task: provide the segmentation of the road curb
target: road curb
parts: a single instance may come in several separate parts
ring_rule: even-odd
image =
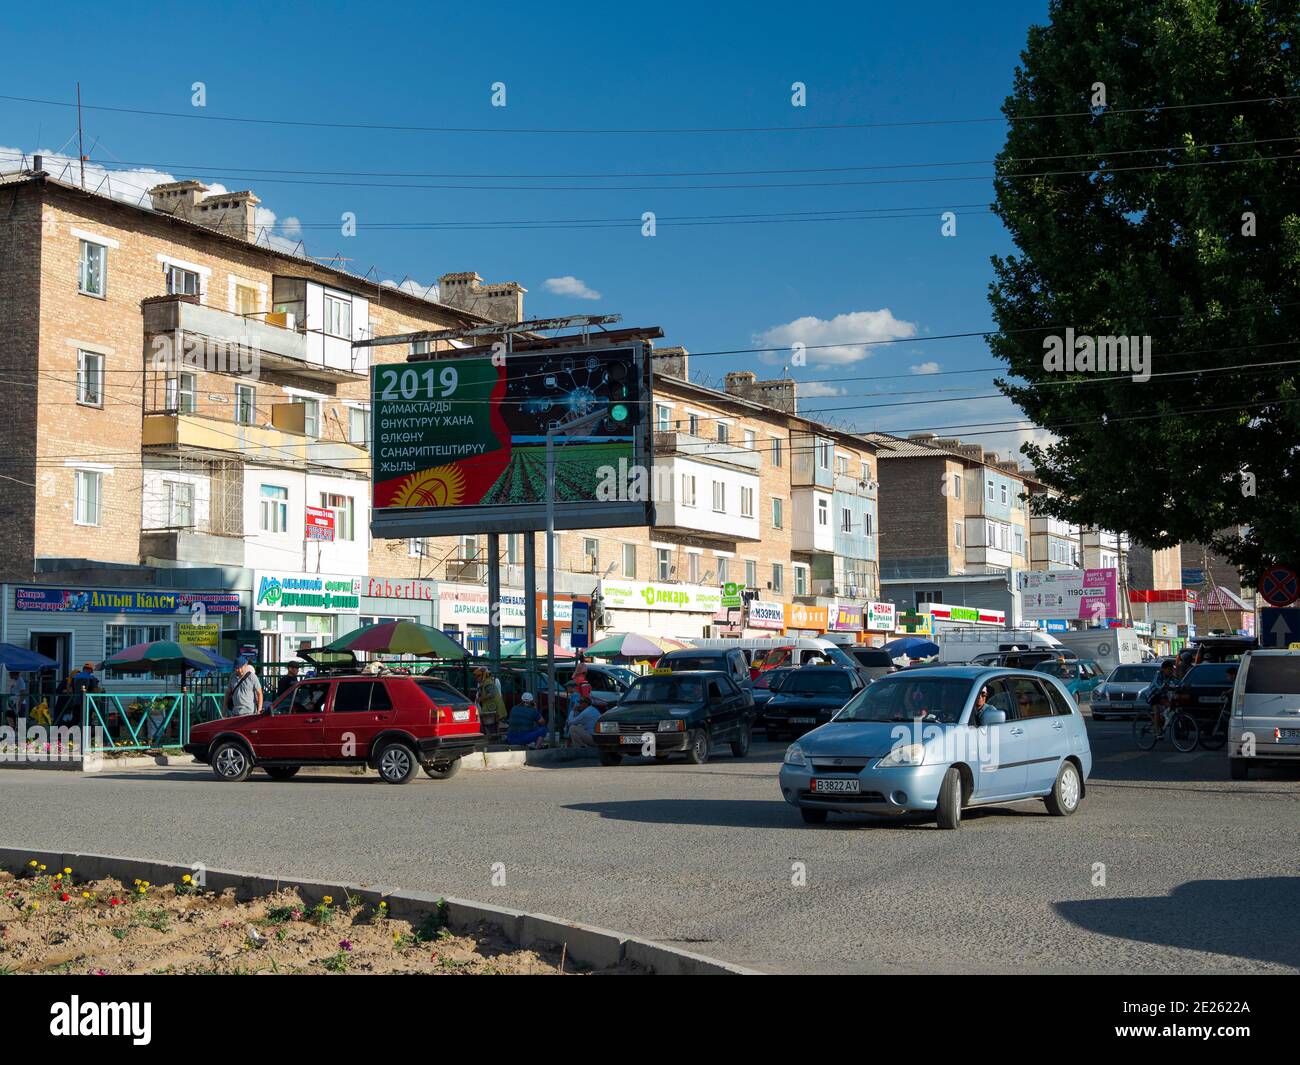
[[[386,901],[391,916],[400,917],[443,910],[448,926],[455,931],[471,931],[482,923],[492,926],[522,948],[546,946],[564,949],[570,961],[599,970],[630,962],[656,974],[690,975],[762,975],[754,970],[585,923],[428,892],[408,891],[385,885],[363,885],[269,876],[241,871],[204,868],[204,888],[219,893],[231,887],[240,897],[259,897],[292,887],[298,889],[305,902],[316,904],[327,894],[337,899],[350,895],[373,905]],[[56,870],[71,868],[76,879],[114,877],[126,883],[139,879],[158,885],[179,882],[182,876],[196,873],[196,867],[131,857],[78,852],[62,853],[34,848],[0,847],[0,868],[18,874],[34,860]]]

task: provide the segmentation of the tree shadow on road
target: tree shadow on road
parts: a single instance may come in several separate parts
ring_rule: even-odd
[[[1054,904],[1054,909],[1063,917],[1086,931],[1142,943],[1201,951],[1300,968],[1300,927],[1295,916],[1300,910],[1300,877],[1264,877],[1229,880],[1186,881],[1166,897],[1130,897],[1065,901]]]

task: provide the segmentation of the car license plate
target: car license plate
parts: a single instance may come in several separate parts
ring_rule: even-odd
[[[624,735],[620,737],[620,744],[627,745],[639,745],[642,743],[642,739],[641,735]]]
[[[467,709],[463,710],[453,710],[453,720],[457,722],[462,722],[470,720],[470,711]]]
[[[792,717],[789,721],[793,724],[814,724],[817,719],[810,717]]]
[[[1292,740],[1300,740],[1300,729],[1282,728],[1278,730],[1279,739]]]
[[[1223,702],[1223,696],[1201,696],[1198,700],[1199,703],[1206,704],[1215,704]]]
[[[856,779],[818,778],[813,780],[813,791],[819,793],[860,793],[860,781]]]

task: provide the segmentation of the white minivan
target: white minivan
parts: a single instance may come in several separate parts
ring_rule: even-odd
[[[1231,779],[1246,779],[1251,765],[1266,764],[1300,766],[1300,650],[1259,649],[1250,651],[1241,657],[1232,697],[1228,748]]]

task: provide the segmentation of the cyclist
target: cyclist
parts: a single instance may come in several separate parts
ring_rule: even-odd
[[[1151,711],[1153,732],[1157,735],[1161,734],[1161,709],[1168,704],[1172,690],[1178,684],[1174,672],[1174,661],[1166,658],[1161,664],[1160,670],[1150,685],[1143,691],[1142,696],[1148,703]]]

